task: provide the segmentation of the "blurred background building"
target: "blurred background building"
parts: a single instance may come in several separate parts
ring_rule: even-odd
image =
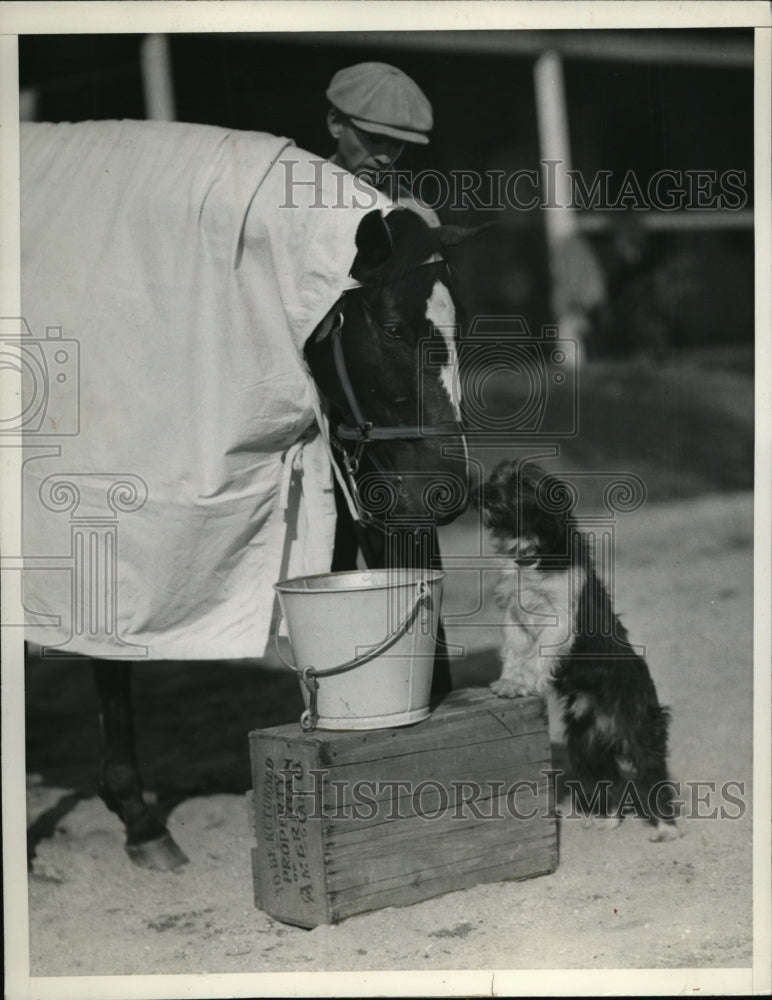
[[[336,69],[363,60],[393,62],[414,78],[433,102],[436,122],[429,147],[409,147],[398,165],[419,177],[423,200],[436,201],[442,222],[470,223],[494,218],[499,224],[477,242],[457,251],[462,294],[470,314],[521,315],[533,332],[546,323],[560,323],[562,335],[576,337],[589,359],[641,355],[657,359],[679,348],[735,347],[753,359],[753,44],[750,30],[602,31],[353,33],[25,36],[20,39],[21,117],[48,121],[132,117],[172,118],[292,136],[298,145],[326,156],[333,151],[325,124],[325,88]],[[492,178],[539,170],[541,160],[560,161],[554,178],[559,194],[569,169],[577,172],[587,190],[601,177],[615,206],[549,208],[495,203]],[[648,186],[664,171],[670,172],[662,191],[689,187],[686,206],[665,210],[649,203]],[[484,178],[474,197],[446,199],[435,171],[447,179],[459,172]],[[527,178],[518,188],[526,202],[532,192]]]

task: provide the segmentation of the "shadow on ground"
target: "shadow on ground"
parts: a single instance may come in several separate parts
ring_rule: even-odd
[[[155,800],[154,810],[163,821],[179,803],[194,796],[243,792],[251,786],[247,737],[248,731],[296,721],[304,708],[297,681],[290,673],[251,664],[171,661],[134,665],[134,698],[139,762],[145,788]],[[30,656],[26,663],[27,773],[46,786],[69,790],[37,819],[29,829],[28,850],[33,853],[36,842],[52,833],[58,822],[82,799],[97,795],[100,753],[98,706],[88,659],[53,660]]]

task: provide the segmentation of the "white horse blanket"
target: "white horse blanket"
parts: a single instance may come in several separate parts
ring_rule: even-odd
[[[355,230],[364,213],[387,203],[374,192],[366,197],[350,176],[277,137],[190,124],[122,121],[23,126],[21,140],[22,250],[22,306],[38,374],[29,399],[23,482],[23,540],[28,638],[49,648],[111,658],[237,658],[262,656],[269,634],[278,578],[329,570],[335,519],[329,460],[318,431],[318,399],[302,358],[303,343],[344,290],[355,254]]]

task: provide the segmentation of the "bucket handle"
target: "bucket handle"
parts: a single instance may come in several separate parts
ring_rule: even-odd
[[[364,664],[379,656],[393,646],[406,632],[417,616],[420,608],[424,602],[431,607],[431,594],[429,585],[424,579],[416,582],[415,598],[412,606],[405,617],[395,629],[375,646],[350,660],[323,671],[321,676],[330,676],[342,673]],[[314,730],[318,721],[317,704],[318,678],[320,675],[312,665],[302,669],[285,657],[280,646],[279,627],[282,623],[280,618],[275,635],[275,645],[277,653],[284,664],[298,674],[309,693],[309,708],[301,714],[300,727],[307,732]]]

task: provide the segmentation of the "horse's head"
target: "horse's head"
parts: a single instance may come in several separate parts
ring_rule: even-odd
[[[372,521],[431,521],[439,525],[451,521],[467,507],[469,488],[466,444],[462,433],[456,348],[456,308],[449,281],[449,269],[441,255],[442,249],[477,231],[451,227],[431,228],[410,210],[395,210],[385,218],[376,210],[363,217],[356,236],[357,253],[350,275],[360,284],[345,293],[305,345],[308,364],[328,408],[333,440],[341,455],[363,518]]]

